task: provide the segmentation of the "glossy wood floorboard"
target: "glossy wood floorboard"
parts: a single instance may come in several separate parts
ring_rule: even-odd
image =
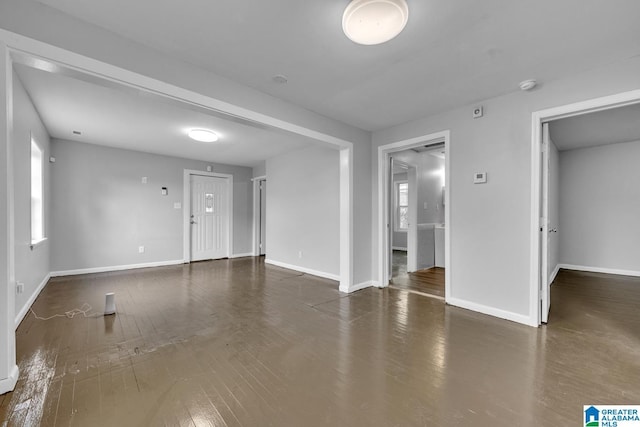
[[[389,282],[391,287],[403,290],[415,291],[444,298],[445,294],[445,269],[438,267],[420,270],[411,273],[407,273],[407,251],[394,250],[392,257],[392,280]]]
[[[42,322],[29,313],[16,332],[20,378],[15,391],[0,397],[0,425],[21,426],[381,426],[582,426],[582,404],[640,404],[640,280],[561,271],[552,289],[553,301],[550,325],[537,329],[448,306],[440,301],[393,289],[366,289],[350,295],[339,294],[336,283],[264,264],[261,258],[246,258],[168,267],[52,279],[32,307],[41,318],[88,304],[101,311],[105,292],[115,291],[118,313],[114,316],[58,318]]]

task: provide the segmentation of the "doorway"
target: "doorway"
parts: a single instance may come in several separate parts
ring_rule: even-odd
[[[253,256],[266,256],[267,245],[266,238],[266,232],[267,226],[266,222],[267,214],[267,177],[265,175],[252,178],[253,186],[253,200],[252,241],[252,250]]]
[[[445,131],[378,147],[379,211],[379,267],[380,287],[388,286],[446,300],[451,285],[450,276],[450,219],[449,198],[450,190],[446,183],[450,172],[449,143],[449,131]],[[405,241],[398,238],[398,228],[404,228],[406,236],[406,253],[402,245]],[[439,163],[441,167],[430,169],[425,167],[425,163]],[[436,239],[441,245],[442,254],[436,255]],[[421,188],[419,184],[422,180],[428,182]],[[436,257],[438,261],[443,267],[436,267]],[[394,168],[394,158],[398,166]],[[439,240],[436,235],[443,234]],[[430,156],[437,153],[439,157]]]
[[[185,171],[184,211],[185,219],[184,247],[185,251],[185,262],[228,258],[232,252],[231,246],[232,226],[232,185],[233,179],[232,175],[208,173],[199,171]]]
[[[435,236],[444,231],[445,213],[443,192],[445,181],[445,150],[444,143],[426,143],[425,145],[395,152],[390,155],[391,179],[390,187],[393,194],[389,199],[390,205],[389,211],[392,224],[391,239],[392,246],[390,286],[401,290],[413,291],[440,298],[444,297],[445,280],[444,275],[444,263],[438,265],[437,261],[444,258],[444,246],[439,244]]]
[[[563,256],[557,254],[557,246],[567,246],[558,242],[565,230],[558,227],[558,220],[554,220],[554,210],[556,218],[562,196],[553,197],[554,177],[552,162],[553,155],[559,156],[558,149],[552,142],[548,124],[564,119],[584,117],[593,113],[606,113],[618,108],[634,106],[640,103],[640,91],[632,91],[624,93],[540,111],[533,113],[532,128],[532,189],[531,234],[531,280],[530,284],[532,325],[539,325],[548,321],[551,304],[551,285],[560,268],[575,269],[631,275],[628,270],[583,266],[573,266],[562,261]],[[608,203],[599,203],[590,195],[588,202],[588,207],[581,210],[581,214],[592,211],[594,207],[603,205],[610,211],[616,211],[610,200],[610,191],[606,190]],[[585,185],[598,169],[602,169],[602,164],[595,168],[590,168],[578,182]],[[599,220],[590,224],[591,229],[582,235],[581,239],[593,232],[596,227],[603,227],[608,224]],[[604,250],[607,245],[598,245],[597,249],[601,254],[611,249]],[[581,252],[587,248],[595,246],[582,243],[579,248]],[[611,182],[611,177],[607,176],[599,185],[605,182]],[[618,172],[618,165],[606,169]],[[566,194],[576,194],[574,190]],[[589,191],[593,192],[594,188],[590,187]]]

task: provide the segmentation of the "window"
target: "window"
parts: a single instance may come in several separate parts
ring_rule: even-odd
[[[43,152],[33,138],[31,140],[31,241],[32,245],[40,242],[45,239],[44,228],[44,214],[43,191]]]
[[[396,204],[395,215],[395,219],[396,231],[407,231],[409,227],[408,222],[408,181],[400,181],[395,183],[395,200]]]

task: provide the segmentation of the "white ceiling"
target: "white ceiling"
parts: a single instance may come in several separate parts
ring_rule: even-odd
[[[254,127],[216,117],[157,97],[94,84],[59,74],[53,74],[16,63],[15,70],[33,101],[50,135],[56,138],[178,157],[251,167],[270,157],[315,143],[302,137]],[[216,131],[221,138],[218,142],[209,144],[193,142],[186,134],[190,128],[207,128]],[[82,135],[73,134],[74,130],[82,131]]]
[[[550,122],[549,126],[551,139],[560,151],[626,142],[640,141],[640,103],[629,106],[606,110],[563,119]]]
[[[538,0],[534,2],[521,0],[408,0],[411,15],[404,33],[388,43],[376,46],[359,46],[347,39],[341,30],[341,16],[348,0],[303,1],[299,0],[185,0],[178,2],[167,0],[114,0],[99,2],[80,0],[38,0],[43,4],[234,80],[319,113],[367,130],[376,130],[517,90],[519,81],[534,77],[543,82],[565,77],[640,53],[640,0]],[[290,79],[286,86],[273,82],[272,76],[283,73]]]

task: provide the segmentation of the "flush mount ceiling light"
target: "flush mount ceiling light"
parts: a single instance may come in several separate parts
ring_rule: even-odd
[[[374,45],[386,42],[397,36],[404,28],[408,20],[408,6],[405,0],[352,0],[344,11],[342,24],[343,30],[347,37],[356,43],[364,45]]]
[[[217,134],[212,131],[205,129],[192,129],[188,132],[188,136],[192,139],[199,142],[216,142],[219,138]]]

